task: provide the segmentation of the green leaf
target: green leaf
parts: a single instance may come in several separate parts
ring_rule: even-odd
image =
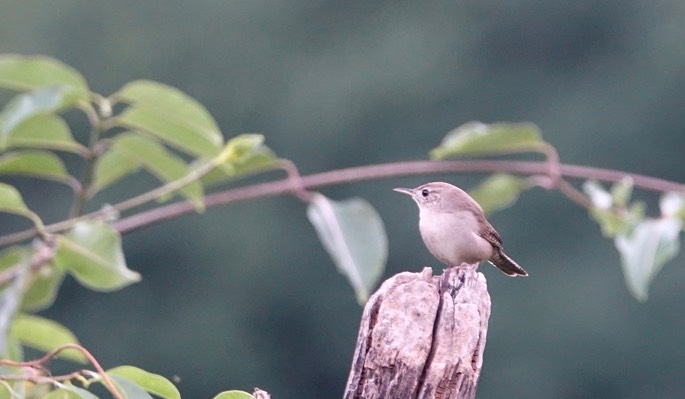
[[[628,202],[632,189],[632,183],[628,180],[616,183],[609,192],[600,184],[596,181],[590,180],[583,183],[583,190],[589,197],[593,204],[593,207],[589,209],[589,215],[600,225],[602,232],[605,237],[614,237],[618,234],[628,232],[644,219],[645,211],[645,204],[639,201],[636,201],[628,206]]]
[[[14,54],[4,54],[0,56],[0,87],[21,91],[28,91],[47,86],[69,86],[80,90],[84,92],[89,92],[85,79],[74,69],[52,58],[41,56],[25,56]]]
[[[436,160],[465,155],[487,155],[513,153],[525,151],[540,151],[544,145],[540,130],[534,123],[502,123],[484,124],[480,122],[469,122],[447,133],[441,144],[430,152],[430,158]]]
[[[633,185],[633,180],[629,177],[624,177],[621,181],[617,182],[612,186],[611,191],[611,197],[613,206],[618,207],[625,208],[629,203],[632,195]]]
[[[63,182],[69,182],[70,177],[61,159],[51,152],[43,151],[17,151],[0,155],[0,174],[11,175],[20,175],[41,178]]]
[[[679,233],[682,226],[681,220],[676,218],[648,219],[640,223],[631,232],[618,234],[615,239],[615,245],[621,255],[623,270],[627,286],[632,295],[639,301],[647,300],[649,286],[655,276],[666,262],[674,258],[679,250]]]
[[[118,232],[106,223],[98,221],[77,223],[67,234],[57,236],[57,248],[54,259],[56,266],[70,273],[83,285],[97,291],[112,291],[117,290],[140,280],[140,275],[127,267],[121,245],[121,238]]]
[[[20,289],[22,297],[21,309],[34,311],[43,309],[51,305],[55,298],[58,289],[65,274],[49,264],[44,264],[37,270],[30,265],[32,255],[35,251],[35,246],[31,246],[13,246],[0,251],[0,272],[23,264],[28,272],[26,278],[22,283]]]
[[[72,332],[60,324],[51,320],[39,316],[24,314],[16,316],[10,328],[10,336],[17,339],[24,345],[42,351],[49,352],[63,345],[73,343],[77,344],[78,341]],[[82,363],[86,363],[86,357],[80,352],[72,349],[68,349],[59,353],[58,357]]]
[[[24,361],[24,351],[22,347],[20,342],[16,339],[11,337],[7,337],[7,345],[6,358],[16,361]]]
[[[24,121],[39,114],[46,114],[59,112],[74,105],[79,98],[78,93],[74,88],[65,86],[52,87],[42,88],[29,93],[22,94],[17,96],[6,105],[0,114],[0,134],[6,135]]]
[[[176,387],[168,380],[160,375],[151,373],[133,366],[121,366],[108,370],[107,374],[111,376],[118,376],[123,377],[144,389],[146,391],[165,399],[180,399],[180,394]]]
[[[44,227],[42,221],[38,215],[28,209],[20,193],[11,185],[0,183],[0,212],[11,213],[25,217],[31,220],[38,231],[43,231]]]
[[[29,288],[24,295],[21,307],[23,311],[36,311],[45,309],[52,305],[57,295],[58,290],[64,278],[65,273],[52,266],[44,266],[41,270],[34,274],[33,279]]]
[[[25,147],[34,148],[41,148],[65,151],[81,154],[86,153],[87,149],[74,140],[68,125],[60,117],[50,114],[38,114],[24,121],[9,132],[0,132],[0,151],[9,148]]]
[[[233,170],[236,175],[242,175],[258,169],[262,169],[270,167],[275,163],[276,159],[275,155],[264,143],[264,136],[260,134],[243,134],[230,139],[225,147],[224,154],[226,163],[231,165]]]
[[[117,135],[112,146],[103,157],[104,161],[99,162],[95,171],[95,187],[100,188],[106,183],[112,182],[117,178],[122,177],[129,171],[139,166],[143,167],[163,182],[167,183],[181,178],[189,173],[189,168],[183,160],[169,152],[164,146],[153,140],[132,132]],[[198,180],[187,185],[180,190],[181,194],[193,202],[198,209],[204,207],[202,186]],[[120,164],[113,163],[112,159],[118,159]],[[111,153],[114,155],[106,156]]]
[[[13,247],[6,248],[0,251],[0,272],[7,269],[11,268],[22,262],[28,252],[27,247],[19,246],[11,246]]]
[[[133,173],[142,166],[142,161],[115,149],[109,148],[97,161],[94,173],[93,192],[99,191],[126,176]]]
[[[223,143],[223,138],[217,124],[206,109],[197,101],[175,88],[155,82],[142,80],[132,82],[124,86],[114,97],[132,104],[115,120],[119,125],[132,129],[142,130],[159,138],[181,150],[200,156],[214,156],[218,154]]]
[[[221,165],[203,177],[202,182],[206,185],[213,184],[271,168],[275,165],[277,158],[271,149],[264,145],[264,136],[259,134],[242,134],[229,140],[221,154]]]
[[[0,183],[0,212],[12,213],[28,217],[32,213],[25,204],[21,195],[13,186],[4,183]]]
[[[383,271],[387,257],[387,238],[381,218],[373,207],[363,199],[356,198],[340,202],[333,201],[320,194],[315,194],[310,201],[307,211],[308,218],[315,228],[320,240],[336,264],[340,272],[348,278],[355,292],[359,303],[365,303]]]
[[[619,234],[628,232],[638,224],[645,218],[646,206],[642,201],[634,201],[627,210],[623,209],[619,210],[609,209],[593,208],[589,209],[589,214],[600,226],[602,233],[605,237],[614,237]]]
[[[254,396],[246,392],[237,390],[232,390],[230,391],[225,391],[220,393],[213,397],[213,399],[254,399]]]
[[[69,385],[62,385],[62,387],[58,389],[52,391],[47,395],[42,398],[44,399],[98,399],[97,396],[82,388],[77,387]]]
[[[480,205],[486,215],[512,206],[518,199],[521,192],[530,187],[526,180],[509,174],[494,174],[483,181],[476,187],[468,192]]]
[[[10,384],[9,382],[2,380],[0,380],[0,399],[13,399],[14,397],[11,392],[12,386],[16,384]]]
[[[154,399],[145,390],[134,382],[122,376],[112,375],[110,377],[116,387],[123,397],[127,399]],[[104,384],[101,380],[100,382]]]

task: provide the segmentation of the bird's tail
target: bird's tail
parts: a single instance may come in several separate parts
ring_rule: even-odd
[[[528,276],[528,273],[522,268],[512,259],[504,253],[503,249],[495,250],[493,256],[489,260],[489,262],[501,270],[501,271],[509,276],[514,277],[519,275],[522,276]]]

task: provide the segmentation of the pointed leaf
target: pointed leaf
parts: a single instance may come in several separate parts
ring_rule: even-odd
[[[56,86],[52,87],[42,88],[32,92],[18,95],[7,104],[0,114],[0,134],[6,135],[24,121],[39,114],[44,114],[55,113],[65,109],[75,104],[78,99],[78,93],[74,88],[65,86]]]
[[[14,213],[15,214],[26,216],[32,213],[26,206],[20,193],[12,186],[4,183],[0,183],[0,212]]]
[[[529,185],[526,180],[509,174],[494,174],[482,182],[468,193],[479,203],[486,215],[504,209],[513,205],[518,199],[521,192],[529,187]]]
[[[164,146],[153,140],[135,133],[130,132],[118,135],[110,151],[113,151],[121,153],[131,160],[131,164],[138,163],[163,182],[166,183],[179,179],[189,173],[189,169],[184,161],[167,150]],[[203,196],[203,190],[200,182],[196,181],[186,186],[180,190],[180,193],[194,203],[196,207],[204,207]]]
[[[67,124],[60,117],[50,114],[37,114],[21,123],[10,131],[6,132],[0,132],[0,150],[7,148],[27,147],[32,148],[41,148],[65,151],[81,154],[88,152],[82,145],[75,141]]]
[[[116,375],[109,376],[116,387],[123,397],[127,399],[154,399],[144,389],[134,382],[124,377]],[[104,384],[101,380],[100,382]]]
[[[77,223],[67,234],[57,236],[57,248],[54,259],[55,264],[60,268],[69,272],[83,285],[97,291],[110,291],[117,290],[140,280],[140,275],[127,267],[121,245],[121,238],[118,232],[104,222],[94,221]]]
[[[168,380],[160,375],[154,374],[133,366],[121,366],[108,370],[107,374],[111,376],[118,376],[123,377],[136,384],[148,392],[165,399],[180,399],[180,394],[177,388]]]
[[[176,119],[184,121],[197,130],[204,131],[204,135],[216,144],[221,145],[223,138],[214,119],[206,108],[196,100],[176,88],[157,82],[145,80],[138,80],[127,84],[115,94],[115,97],[132,104],[148,107],[164,114],[168,114]]]
[[[116,119],[119,124],[129,128],[138,129],[154,135],[183,151],[200,156],[214,156],[219,152],[223,143],[223,138],[216,123],[208,111],[196,100],[175,88],[155,82],[142,80],[129,83],[113,96],[132,104]]]
[[[637,225],[631,232],[618,234],[615,239],[615,245],[621,255],[623,270],[627,286],[632,295],[641,302],[647,299],[649,285],[664,263],[674,258],[679,250],[679,242],[678,237],[682,224],[681,220],[674,218],[662,218],[645,220]]]
[[[45,352],[49,352],[63,345],[71,343],[78,343],[78,341],[72,332],[60,324],[51,320],[38,316],[25,314],[21,314],[16,317],[13,322],[10,331],[10,335],[14,338],[18,339],[23,345]],[[80,352],[72,349],[68,349],[59,353],[58,357],[82,363],[86,363],[86,357]]]
[[[63,182],[68,182],[70,177],[61,159],[54,154],[46,151],[16,151],[0,156],[0,174],[11,175],[20,175],[41,178]]]
[[[621,207],[622,208],[628,206],[630,199],[632,195],[633,186],[633,182],[630,177],[626,177],[612,185],[611,194],[612,204],[617,207]]]
[[[234,390],[230,390],[232,391],[225,391],[220,393],[213,397],[213,399],[254,399],[254,396],[246,392],[242,391]]]
[[[25,56],[13,54],[0,55],[0,87],[23,91],[27,91],[47,86],[67,86],[79,89],[83,92],[89,92],[85,79],[74,69],[52,58],[41,56]]]
[[[230,179],[273,168],[277,160],[273,151],[264,144],[264,136],[259,134],[242,134],[229,140],[221,154],[222,165],[218,167],[203,177],[202,182],[206,185],[213,184]]]
[[[97,396],[84,389],[74,386],[68,385],[64,385],[60,388],[52,391],[42,399],[98,399]]]
[[[221,156],[223,161],[230,164],[238,164],[246,161],[259,149],[263,146],[264,140],[264,136],[260,134],[243,134],[233,138],[228,141],[223,150]]]
[[[359,302],[363,303],[367,300],[383,271],[387,257],[387,238],[381,218],[373,207],[363,199],[356,198],[340,202],[333,201],[320,194],[315,194],[308,205],[307,214],[309,220],[313,224],[322,243],[335,262],[340,272],[344,274],[350,281]]]
[[[447,133],[440,146],[432,150],[430,154],[431,159],[439,160],[462,155],[485,155],[511,153],[526,151],[539,151],[544,145],[540,130],[534,123],[502,123],[484,124],[480,122],[469,122]]]
[[[263,169],[272,166],[276,160],[275,154],[264,144],[264,136],[260,134],[243,134],[230,139],[225,148],[225,161],[232,166],[235,174],[240,175],[245,174],[258,169]]]

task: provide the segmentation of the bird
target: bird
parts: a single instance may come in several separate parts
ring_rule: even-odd
[[[528,276],[528,273],[504,252],[501,237],[492,225],[487,220],[479,204],[463,190],[451,184],[444,182],[431,182],[415,188],[395,188],[394,191],[411,196],[419,208],[419,230],[424,243],[433,256],[449,267],[457,267],[463,264],[477,264],[486,260],[509,276]]]

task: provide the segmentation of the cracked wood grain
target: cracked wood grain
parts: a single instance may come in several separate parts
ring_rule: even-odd
[[[474,398],[482,365],[490,308],[490,300],[484,276],[476,271],[476,265],[462,265],[461,267],[448,269],[439,276],[433,276],[430,267],[419,273],[400,273],[385,281],[367,303],[363,313],[352,365],[344,395],[344,399],[405,398],[439,399]]]

